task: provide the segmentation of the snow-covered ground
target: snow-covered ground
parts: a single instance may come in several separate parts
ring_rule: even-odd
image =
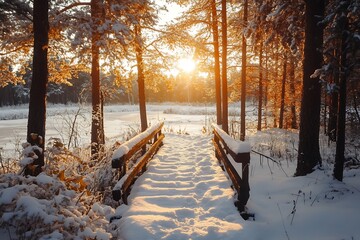
[[[214,116],[214,106],[197,106],[153,105],[148,107],[149,112],[148,117],[150,122],[164,121],[165,144],[149,165],[148,171],[138,179],[129,198],[129,206],[122,205],[116,208],[99,203],[92,197],[67,189],[57,175],[49,176],[42,174],[38,177],[26,179],[6,174],[0,176],[0,239],[16,239],[15,232],[20,229],[28,229],[22,236],[25,240],[38,233],[45,239],[108,239],[112,236],[118,239],[287,239],[351,240],[360,238],[360,169],[345,169],[343,183],[332,179],[332,164],[325,163],[323,167],[304,177],[292,177],[296,167],[297,133],[275,129],[268,130],[247,136],[253,149],[269,155],[274,154],[281,163],[281,167],[270,160],[262,159],[256,154],[251,154],[250,175],[250,198],[247,205],[248,211],[255,214],[255,219],[246,221],[241,218],[233,204],[233,192],[228,181],[214,158],[210,135],[204,133]],[[127,134],[138,129],[139,117],[135,106],[108,106],[105,115],[105,125],[108,142],[114,142],[117,138],[123,141]],[[24,140],[26,125],[26,119],[0,120],[0,147],[4,147],[8,153],[14,150],[14,136]],[[49,115],[47,123],[47,137],[59,136],[61,122],[58,114]],[[88,112],[84,111],[84,125],[78,126],[81,131],[79,144],[86,144],[89,137]],[[114,216],[122,216],[121,220],[116,220],[109,224],[109,219]],[[0,115],[6,115],[7,109],[0,109]],[[55,112],[64,111],[64,107],[57,107]],[[19,223],[18,228],[10,225]]]
[[[129,205],[123,205],[117,209],[116,213],[123,217],[114,223],[119,231],[119,235],[126,239],[237,239],[241,230],[244,221],[237,211],[233,203],[233,193],[228,180],[219,166],[213,154],[210,138],[197,135],[185,135],[167,134],[164,141],[164,145],[153,160],[149,163],[148,171],[137,180],[128,199]]]

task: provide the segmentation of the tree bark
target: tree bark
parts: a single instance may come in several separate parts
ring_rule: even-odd
[[[346,88],[346,84],[348,68],[346,59],[347,53],[346,48],[347,43],[346,43],[348,36],[348,25],[347,18],[343,16],[341,20],[342,20],[343,30],[342,36],[341,55],[341,73],[339,85],[338,107],[337,130],[337,134],[336,149],[334,169],[333,173],[335,179],[342,181],[343,179],[343,173],[345,157],[344,155],[345,149],[345,135],[346,113],[346,95],[347,97]]]
[[[322,62],[322,53],[321,51],[323,43],[323,27],[318,24],[324,16],[325,0],[306,0],[305,21],[305,41],[304,52],[303,75],[303,83],[301,107],[300,121],[299,142],[296,176],[301,176],[312,172],[315,166],[319,164],[321,165],[321,158],[319,148],[320,109],[321,99],[321,90],[320,79],[317,77],[312,79],[311,76],[315,70],[321,68]]]
[[[242,63],[241,84],[241,102],[240,125],[240,140],[243,141],[245,140],[245,131],[246,131],[245,127],[246,125],[245,121],[246,111],[246,64],[247,60],[245,31],[243,31],[242,38]],[[248,0],[244,0],[243,24],[244,29],[246,25],[247,27],[248,4]]]
[[[214,60],[215,64],[214,67],[215,83],[216,103],[217,123],[219,126],[222,122],[222,116],[221,95],[221,89],[220,68],[220,63],[219,44],[218,23],[216,6],[216,2],[217,1],[213,0],[211,1],[212,15],[212,25],[213,35],[214,55]]]
[[[295,81],[295,58],[293,57],[291,57],[290,62],[290,69],[289,73],[291,100],[291,128],[293,129],[297,129],[297,125],[296,106],[296,100]]]
[[[45,138],[46,116],[46,95],[48,79],[48,62],[47,58],[48,52],[48,33],[49,29],[48,12],[49,5],[48,4],[48,0],[34,0],[33,21],[34,42],[33,65],[33,70],[30,93],[30,97],[27,132],[27,141],[33,145],[37,145],[42,148],[42,152],[37,152],[38,158],[34,160],[33,165],[36,166],[34,171],[27,172],[32,175],[36,175],[41,172],[41,168],[44,164],[44,144]]]
[[[327,132],[329,140],[330,141],[336,142],[337,126],[338,103],[338,91],[333,89],[330,95],[329,115]],[[337,85],[338,87],[339,81],[339,69],[337,69],[333,71],[332,79],[332,83]],[[339,53],[338,49],[334,49],[334,58],[336,59],[340,59]],[[337,44],[340,49],[340,44]]]
[[[275,42],[275,48],[273,53],[275,54],[275,58],[274,63],[275,66],[274,71],[274,77],[273,82],[274,80],[274,87],[272,88],[275,88],[273,99],[273,126],[275,129],[278,125],[277,126],[278,118],[278,110],[277,112],[278,106],[278,90],[277,92],[278,87],[278,83],[279,73],[278,74],[279,68],[279,46],[278,42]]]
[[[222,20],[222,93],[223,105],[222,109],[223,113],[222,120],[222,128],[227,134],[228,132],[228,103],[227,82],[227,15],[226,0],[222,0],[221,2],[222,6],[222,12],[221,10]]]
[[[257,130],[260,131],[262,130],[262,115],[263,89],[263,50],[263,43],[264,42],[260,41],[259,54],[259,84],[258,103],[258,119]]]
[[[354,90],[353,93],[353,99],[352,97],[353,101],[353,107],[355,111],[357,119],[358,119],[358,123],[360,123],[360,115],[358,110],[357,99],[358,97],[355,95],[358,93],[357,90]],[[359,95],[360,97],[360,94],[358,94]]]
[[[138,24],[135,27],[135,37],[137,41],[136,40],[135,46],[136,52],[136,56],[138,75],[138,81],[139,103],[140,112],[141,126],[141,130],[142,132],[146,130],[147,128],[147,121],[146,108],[145,87],[144,67],[143,64],[143,52],[142,43],[141,28]]]
[[[283,65],[283,72],[282,81],[281,94],[280,105],[279,122],[279,128],[282,129],[283,127],[284,118],[285,102],[285,90],[286,84],[287,66],[287,60],[286,56],[284,56]]]
[[[265,110],[264,119],[264,127],[267,128],[268,124],[267,118],[268,112],[268,95],[269,77],[268,61],[268,57],[266,49],[265,51],[265,84],[264,101],[264,112]]]
[[[92,61],[91,71],[92,87],[92,115],[91,138],[91,154],[93,159],[97,159],[100,153],[105,142],[102,123],[103,115],[101,104],[100,76],[99,53],[99,45],[100,35],[98,31],[97,32],[97,27],[101,24],[102,20],[102,0],[91,0],[91,17],[93,22],[92,31],[91,45]]]

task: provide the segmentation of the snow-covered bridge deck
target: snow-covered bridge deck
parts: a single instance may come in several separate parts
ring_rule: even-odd
[[[122,237],[127,240],[164,239],[237,239],[245,221],[241,217],[234,204],[234,191],[230,188],[230,183],[225,174],[219,166],[214,154],[211,137],[184,135],[166,134],[163,145],[148,165],[148,170],[136,181],[128,198],[128,205],[123,205],[117,209],[117,214],[123,217],[116,223]]]

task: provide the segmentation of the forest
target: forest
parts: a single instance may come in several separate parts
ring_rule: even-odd
[[[37,132],[44,137],[44,123],[34,123],[34,119],[45,119],[45,101],[63,104],[82,101],[92,103],[93,111],[92,143],[103,144],[102,105],[109,103],[139,103],[142,116],[142,130],[146,128],[146,102],[161,102],[216,103],[218,124],[222,123],[224,131],[228,131],[228,102],[241,102],[241,126],[240,139],[245,140],[245,101],[257,102],[258,120],[258,130],[269,127],[300,129],[300,151],[303,143],[315,162],[299,172],[309,172],[316,162],[321,162],[317,144],[320,125],[331,141],[336,141],[338,134],[345,135],[345,124],[357,130],[360,120],[359,109],[359,18],[357,13],[359,6],[358,1],[316,1],[312,3],[299,1],[246,1],[222,2],[210,1],[154,2],[145,0],[124,2],[95,0],[90,2],[66,1],[5,1],[0,2],[1,34],[2,49],[0,57],[1,71],[0,106],[8,105],[29,104],[29,126],[28,133]],[[189,64],[181,67],[178,62],[186,57]],[[166,17],[166,13],[170,13],[172,17]],[[170,10],[176,6],[178,11]],[[30,130],[32,124],[37,126]]]
[[[246,132],[249,124],[255,125],[258,132],[271,129],[284,129],[298,133],[296,177],[304,176],[323,166],[323,161],[319,146],[320,134],[326,135],[328,146],[334,146],[333,178],[343,182],[344,166],[360,166],[360,160],[358,155],[360,130],[360,2],[356,0],[264,0],[183,0],[179,1],[165,0],[0,0],[0,107],[17,106],[26,106],[29,111],[27,118],[27,143],[38,147],[34,151],[37,156],[19,172],[24,175],[36,176],[43,171],[46,160],[46,116],[48,103],[63,104],[79,103],[91,106],[89,157],[89,165],[105,160],[108,149],[104,127],[104,107],[114,104],[139,105],[140,131],[144,132],[149,126],[147,106],[152,103],[171,103],[195,105],[207,104],[215,107],[214,120],[225,132],[241,141],[247,140]],[[239,115],[234,122],[228,108],[230,104],[239,104]],[[250,123],[247,109],[250,104],[257,118]],[[346,150],[350,146],[353,154],[346,155]]]

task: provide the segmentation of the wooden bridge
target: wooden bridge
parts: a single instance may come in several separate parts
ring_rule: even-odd
[[[236,233],[241,230],[244,220],[249,216],[244,209],[249,197],[248,169],[250,160],[250,145],[232,139],[215,124],[213,136],[197,136],[170,134],[164,135],[161,130],[164,123],[159,123],[122,145],[114,152],[112,166],[118,169],[119,180],[113,190],[113,198],[123,204],[118,209],[122,209],[114,218],[119,228],[127,228],[136,226],[139,231],[126,231],[125,239],[138,239],[145,234],[161,239],[197,239],[213,233],[209,233],[205,229],[211,228],[219,235],[214,238],[229,239],[236,238]]]

